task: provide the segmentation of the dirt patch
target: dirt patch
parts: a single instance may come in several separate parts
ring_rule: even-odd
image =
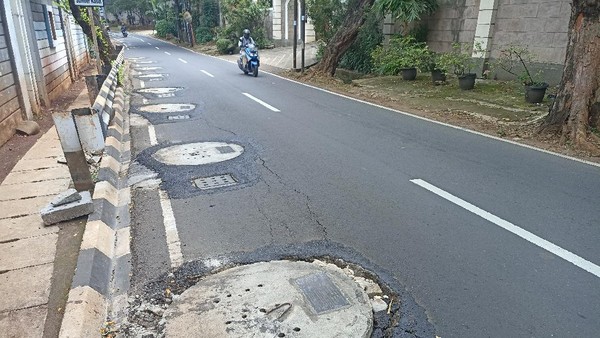
[[[540,105],[525,103],[523,89],[518,83],[489,80],[478,80],[475,89],[468,91],[460,90],[456,79],[451,78],[444,84],[434,86],[428,74],[422,74],[414,81],[404,81],[398,76],[370,77],[351,80],[320,76],[310,71],[303,75],[292,71],[279,71],[279,75],[372,103],[494,136],[593,162],[600,163],[600,144],[594,143],[597,148],[590,152],[577,149],[560,140],[560,136],[552,133],[541,133],[537,132],[542,120],[547,114],[552,101],[546,98]],[[556,89],[550,88],[549,93],[551,98]]]
[[[86,88],[84,77],[86,75],[90,75],[94,68],[88,67],[83,72],[80,79],[74,83],[59,97],[53,101],[50,107],[46,107],[38,114],[34,117],[34,121],[38,123],[40,127],[40,133],[31,136],[15,134],[13,137],[0,147],[0,157],[3,161],[0,161],[0,183],[2,183],[11,170],[44,133],[48,131],[54,124],[51,115],[53,111],[57,111],[66,110],[77,97],[82,90]]]

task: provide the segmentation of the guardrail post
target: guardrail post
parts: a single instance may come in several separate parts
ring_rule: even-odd
[[[54,112],[52,116],[61,144],[74,186],[77,191],[91,191],[94,185],[86,159],[80,143],[79,136],[75,122],[72,116],[71,112]]]

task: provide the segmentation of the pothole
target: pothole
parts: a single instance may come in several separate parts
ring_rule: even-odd
[[[159,150],[152,155],[154,159],[165,164],[172,165],[199,165],[222,162],[238,157],[244,152],[244,148],[238,144],[219,142],[201,142],[170,146]]]
[[[196,105],[194,104],[155,104],[153,105],[147,105],[139,107],[137,110],[141,112],[150,113],[177,113],[190,111],[195,109]]]

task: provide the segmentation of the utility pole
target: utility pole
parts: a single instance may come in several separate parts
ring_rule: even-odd
[[[301,6],[301,39],[302,43],[301,50],[301,72],[304,73],[305,63],[305,31],[306,15],[306,11],[305,6],[306,8],[305,0],[300,0],[302,1]]]
[[[296,70],[297,68],[297,51],[298,31],[297,23],[298,15],[298,0],[293,0],[294,2],[294,16],[293,25],[294,29],[293,42],[293,69]]]

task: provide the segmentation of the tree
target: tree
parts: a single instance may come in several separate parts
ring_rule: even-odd
[[[103,65],[106,66],[111,64],[111,60],[110,56],[114,53],[115,49],[105,28],[101,22],[97,11],[93,10],[93,18],[96,29],[97,39],[98,37],[98,45],[100,57]],[[82,29],[90,41],[92,41],[92,31],[91,26],[89,23],[90,18],[88,18],[87,11],[82,12],[79,6],[75,5],[74,0],[60,0],[57,5],[63,10],[71,14]]]
[[[317,71],[333,76],[340,61],[344,54],[352,45],[355,41],[369,11],[373,9],[379,11],[383,14],[390,13],[403,22],[408,22],[418,20],[421,15],[432,12],[437,6],[436,0],[349,0],[347,4],[345,17],[342,24],[336,31],[332,38],[328,41],[322,59],[316,67]]]
[[[561,134],[562,143],[569,142],[583,150],[598,152],[597,148],[590,142],[589,138],[599,139],[590,132],[590,128],[600,128],[600,2],[596,0],[573,0],[569,26],[567,50],[563,74],[557,97],[548,114],[542,126],[541,131],[549,131]]]

